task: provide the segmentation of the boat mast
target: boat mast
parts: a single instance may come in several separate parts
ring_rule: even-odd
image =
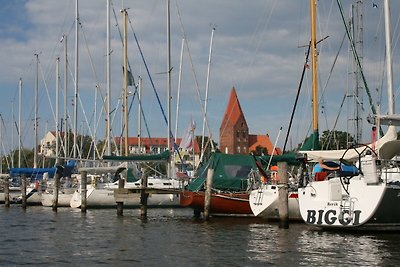
[[[168,124],[167,143],[168,151],[171,153],[171,121],[171,50],[170,29],[170,0],[167,0],[167,72],[168,70],[167,79],[167,97],[168,101],[167,106],[168,112],[167,110],[168,115],[167,124]],[[171,177],[171,160],[168,161],[167,170],[167,177]]]
[[[311,25],[311,50],[312,72],[312,87],[313,121],[313,140],[312,144],[314,149],[318,143],[319,134],[318,129],[318,92],[317,69],[317,51],[316,44],[317,46],[316,37],[316,0],[310,0]]]
[[[138,153],[141,154],[141,134],[142,129],[141,128],[142,118],[141,114],[142,106],[142,79],[143,78],[139,77],[138,82],[138,128],[137,132],[138,142]]]
[[[60,163],[59,162],[59,67],[60,59],[61,58],[57,57],[56,62],[56,146],[55,150],[56,154],[56,164]]]
[[[64,157],[68,157],[69,155],[69,136],[68,123],[67,104],[68,106],[67,99],[67,92],[68,68],[67,47],[67,36],[65,33],[62,40],[64,44],[64,125]]]
[[[206,84],[205,100],[204,109],[204,114],[208,114],[207,113],[208,93],[209,89],[209,80],[210,74],[211,60],[212,52],[213,38],[215,30],[215,28],[213,25],[211,35],[209,52],[208,63],[207,75]],[[201,154],[203,155],[205,152],[205,132],[206,116],[204,115],[203,119],[202,134],[202,145]]]
[[[79,28],[79,19],[78,4],[79,0],[76,0],[76,12],[75,33],[75,83],[74,104],[74,133],[73,152],[73,156],[76,160],[77,156],[77,123],[78,117],[77,119],[78,107],[78,60],[79,52],[78,48]]]
[[[110,60],[111,62],[110,40],[110,0],[107,0],[107,52],[106,57],[107,55],[106,77],[107,95],[106,100],[107,98],[106,107],[106,142],[107,144],[106,149],[106,153],[107,155],[111,155],[111,126],[110,109],[111,87],[111,70],[110,72],[111,65]],[[111,163],[109,161],[108,165],[109,167]]]
[[[21,133],[20,135],[21,129],[21,123],[22,105],[22,78],[20,78],[19,81],[19,110],[18,127],[18,150],[19,148],[18,157],[18,168],[21,168]]]
[[[34,139],[35,137],[34,144],[34,168],[37,168],[37,154],[38,134],[38,130],[37,132],[38,124],[38,65],[39,60],[38,56],[40,56],[36,53],[35,52],[36,64],[36,69],[35,88],[35,102],[34,125]]]
[[[393,82],[392,73],[392,59],[391,44],[390,23],[390,7],[389,0],[384,0],[384,15],[386,43],[386,61],[387,75],[388,97],[388,115],[393,115],[394,113],[395,106],[394,105]]]
[[[177,94],[176,109],[175,128],[174,135],[175,139],[175,143],[177,143],[178,129],[179,114],[180,98],[181,83],[182,75],[183,54],[184,50],[184,44],[185,40],[183,36],[181,44],[180,63],[179,68],[178,83]]]
[[[128,95],[128,79],[127,58],[127,24],[127,9],[123,9],[122,11],[123,17],[123,53],[124,75],[124,96],[123,100],[124,112],[124,117],[125,133],[124,144],[125,156],[129,156],[128,145],[128,135],[129,137],[128,130],[128,99],[127,101]]]

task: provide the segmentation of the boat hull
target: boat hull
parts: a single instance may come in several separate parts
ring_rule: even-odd
[[[279,214],[279,187],[276,185],[265,185],[261,188],[256,190],[251,191],[249,199],[250,201],[250,206],[254,215],[270,220],[276,220],[280,219]],[[297,192],[289,192],[288,197],[288,204],[289,220],[294,221],[301,221],[302,219],[300,211]]]
[[[396,205],[400,200],[400,186],[388,185],[382,182],[374,185],[368,184],[362,179],[356,177],[351,180],[346,191],[344,190],[339,178],[335,178],[327,181],[312,182],[307,186],[298,190],[301,216],[306,223],[312,225],[324,228],[357,229],[372,229],[381,230],[400,229],[400,205]]]
[[[63,189],[59,191],[58,197],[58,201],[57,206],[60,207],[70,207],[71,198],[76,190],[73,188],[69,188],[67,189]],[[51,192],[43,192],[41,197],[41,202],[42,206],[48,207],[52,207],[53,206],[53,202],[54,194]]]
[[[95,188],[88,184],[87,191],[87,208],[115,208],[117,205],[116,201],[116,197],[114,193],[114,188]],[[149,194],[147,201],[147,207],[157,207],[161,208],[168,207],[179,207],[179,194]],[[130,194],[128,198],[124,198],[124,207],[130,207],[135,208],[140,207],[140,194],[138,193],[136,194]],[[74,208],[80,208],[81,204],[81,195],[80,190],[76,190],[72,196],[70,203],[70,206]]]
[[[249,203],[249,193],[213,193],[211,196],[211,201],[210,212],[212,215],[235,216],[253,216]],[[205,192],[201,191],[196,192],[190,191],[184,191],[181,193],[180,204],[183,207],[189,207],[193,209],[198,212],[204,212],[204,206]]]

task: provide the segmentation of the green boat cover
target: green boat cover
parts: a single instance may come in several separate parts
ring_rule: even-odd
[[[315,150],[319,150],[321,149],[319,141],[319,134],[318,130],[316,131],[314,131],[313,134],[309,135],[311,136],[307,138],[300,150],[301,151]]]
[[[191,191],[201,191],[205,189],[204,187],[208,171],[210,168],[214,169],[212,188],[217,190],[233,192],[237,192],[246,191],[248,175],[252,169],[257,171],[257,167],[254,159],[252,155],[246,155],[213,153],[208,161],[198,169],[196,178],[189,184],[187,189]]]

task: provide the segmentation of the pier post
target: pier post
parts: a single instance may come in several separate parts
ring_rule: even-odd
[[[53,211],[57,212],[58,203],[58,199],[60,186],[60,181],[61,173],[57,170],[55,175],[53,188],[53,192],[52,209]]]
[[[81,171],[81,211],[82,213],[86,213],[87,209],[87,171]]]
[[[288,229],[289,227],[289,219],[288,198],[288,171],[287,173],[288,166],[287,162],[278,162],[278,166],[279,188],[279,202],[278,206],[279,212],[279,227],[281,228]]]
[[[211,193],[213,178],[214,173],[214,169],[213,168],[209,168],[207,173],[206,186],[205,196],[204,203],[204,218],[207,222],[208,221],[210,216],[211,200]]]
[[[9,177],[7,176],[8,177],[3,177],[3,187],[4,195],[5,207],[10,207],[10,202],[9,185]]]
[[[116,202],[117,204],[117,216],[123,216],[123,204],[125,203],[121,202]],[[124,179],[121,177],[122,176],[118,174],[119,177],[118,182],[118,187],[119,189],[123,189],[124,187]]]
[[[140,206],[140,211],[141,217],[147,217],[147,211],[148,195],[146,192],[146,190],[148,186],[148,178],[147,173],[146,175],[144,171],[142,171],[141,186]]]
[[[27,205],[27,198],[26,191],[27,183],[27,179],[25,174],[24,173],[21,177],[21,192],[22,200],[21,205],[22,203],[21,207],[24,209],[26,209]]]

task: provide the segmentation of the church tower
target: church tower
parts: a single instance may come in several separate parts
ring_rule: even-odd
[[[243,113],[237,96],[234,86],[231,91],[229,101],[221,124],[220,129],[220,149],[222,153],[229,154],[248,154],[249,144],[249,131],[248,126]]]

